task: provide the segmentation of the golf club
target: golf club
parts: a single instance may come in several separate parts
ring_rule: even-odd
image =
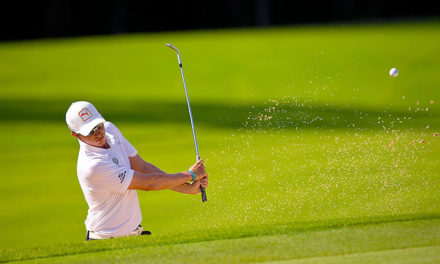
[[[181,55],[180,57],[180,52],[176,47],[169,43],[166,43],[166,45],[175,51],[176,51],[180,68],[184,86],[186,97],[189,114],[191,122],[192,129],[194,140],[196,152],[196,157],[197,161],[201,159],[200,158],[198,147],[195,130],[194,125],[190,103],[186,85],[186,83],[182,66]],[[206,202],[207,198],[205,190],[201,185],[200,187],[202,199],[202,202]]]

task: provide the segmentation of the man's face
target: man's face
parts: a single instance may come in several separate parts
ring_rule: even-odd
[[[107,145],[105,135],[105,131],[104,124],[100,123],[91,131],[91,135],[87,136],[84,136],[80,134],[71,134],[73,135],[82,141],[90,145],[98,147],[105,148]]]

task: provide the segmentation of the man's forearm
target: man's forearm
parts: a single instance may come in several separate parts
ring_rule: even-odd
[[[166,173],[154,165],[147,162],[144,162],[143,167],[141,172],[144,173],[148,174],[151,173]]]
[[[171,188],[169,189],[180,193],[187,194],[191,194],[191,190],[190,188],[191,184],[186,182],[184,184],[177,186],[173,188]]]
[[[166,173],[154,165],[145,161],[138,155],[134,156],[136,157],[130,157],[130,164],[132,169],[138,172],[145,173],[143,174],[162,173]]]
[[[144,164],[143,168],[141,172],[147,174],[152,172],[159,173],[165,173],[165,172],[155,166],[154,165],[147,162],[144,162]],[[187,182],[185,182],[185,183],[169,189],[180,193],[186,194],[190,194],[190,184]]]
[[[158,190],[162,190],[171,189],[181,185],[188,181],[192,179],[191,174],[186,172],[173,174],[159,173],[145,174],[135,171],[131,182],[128,189],[133,189],[149,191]]]

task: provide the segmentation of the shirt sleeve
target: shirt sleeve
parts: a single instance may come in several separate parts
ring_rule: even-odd
[[[101,191],[106,191],[125,192],[130,184],[133,177],[134,171],[128,168],[124,167],[120,167],[113,163],[104,161],[102,161],[92,166],[86,178],[88,182],[88,186],[94,191],[100,192]]]
[[[123,138],[123,142],[124,148],[126,152],[129,157],[133,157],[137,155],[138,153],[136,149],[132,146],[130,142],[123,137],[121,138]]]

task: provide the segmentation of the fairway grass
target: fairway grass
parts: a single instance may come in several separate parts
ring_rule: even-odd
[[[425,216],[426,219],[401,220],[393,219],[377,219],[370,222],[355,222],[339,227],[310,227],[302,230],[298,229],[298,224],[284,226],[282,230],[275,228],[262,228],[260,236],[251,236],[239,230],[233,233],[211,230],[211,234],[207,232],[200,235],[191,234],[168,237],[139,237],[100,241],[67,244],[57,247],[39,248],[22,252],[17,250],[8,252],[3,261],[14,260],[24,263],[30,262],[35,263],[398,263],[435,263],[440,260],[440,221],[437,217],[433,218]]]
[[[316,26],[159,33],[43,40],[0,43],[0,137],[4,140],[0,157],[3,165],[0,189],[0,260],[51,263],[143,263],[147,260],[153,263],[230,263],[253,262],[296,263],[387,263],[438,262],[440,195],[440,79],[436,77],[440,71],[440,22]],[[209,176],[208,203],[201,203],[200,196],[184,195],[170,191],[138,192],[143,218],[142,224],[153,236],[84,243],[87,206],[76,177],[77,142],[69,133],[64,121],[65,112],[73,100],[88,100],[95,104],[106,119],[114,123],[147,161],[170,173],[184,171],[196,160],[182,82],[175,54],[165,46],[166,41],[174,44],[181,50],[201,156],[205,160]],[[400,75],[394,79],[387,74],[391,67],[398,67]]]

